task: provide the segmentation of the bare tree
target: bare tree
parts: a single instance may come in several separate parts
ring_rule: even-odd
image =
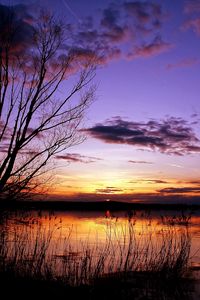
[[[37,188],[42,177],[49,169],[49,164],[54,155],[74,145],[80,143],[83,139],[79,132],[80,126],[84,112],[93,99],[95,87],[90,83],[95,75],[96,60],[94,55],[81,56],[75,51],[66,46],[67,42],[63,24],[58,22],[51,16],[43,16],[38,24],[29,26],[29,37],[20,44],[19,40],[20,30],[11,14],[5,18],[5,25],[0,34],[0,194],[8,192],[14,195],[19,192]]]

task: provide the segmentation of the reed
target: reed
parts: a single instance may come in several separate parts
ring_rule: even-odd
[[[46,220],[45,225],[37,219],[20,217],[14,224],[7,222],[1,223],[0,238],[0,274],[8,273],[15,277],[56,281],[71,286],[90,285],[102,278],[109,278],[114,277],[128,280],[141,273],[152,274],[165,279],[175,279],[183,277],[188,267],[190,251],[191,241],[187,226],[183,226],[182,230],[177,232],[176,228],[168,223],[163,229],[158,232],[154,226],[149,223],[143,226],[139,234],[135,229],[136,220],[130,217],[124,225],[119,225],[118,220],[108,220],[105,231],[105,239],[103,243],[96,238],[95,243],[90,240],[90,234],[86,240],[78,240],[74,241],[74,231],[73,227],[69,229],[68,233],[63,236],[62,220],[50,217]]]

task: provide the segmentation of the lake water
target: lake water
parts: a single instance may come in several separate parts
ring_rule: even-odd
[[[199,277],[200,261],[200,211],[143,211],[145,210],[128,212],[122,211],[118,212],[60,211],[53,212],[45,211],[19,211],[12,212],[2,212],[0,220],[0,250],[1,262],[10,264],[21,270],[25,275],[31,273],[40,273],[57,278],[64,278],[66,282],[72,285],[84,284],[90,282],[93,278],[107,274],[120,274],[125,271],[132,272],[150,271],[179,272],[182,267],[184,272],[185,263],[192,271],[187,276],[194,274],[197,279],[193,294],[183,299],[199,299],[200,291]]]
[[[70,248],[72,253],[79,253],[86,247],[92,247],[97,246],[102,249],[108,241],[116,249],[125,247],[130,241],[130,223],[131,228],[132,240],[134,237],[134,242],[141,250],[145,243],[149,243],[151,247],[159,251],[159,248],[170,239],[177,243],[176,247],[180,247],[181,239],[187,235],[191,240],[190,258],[189,262],[191,266],[200,266],[200,211],[191,212],[189,211],[182,212],[174,211],[137,211],[129,213],[123,211],[119,212],[112,212],[108,211],[102,212],[90,212],[72,211],[68,212],[62,211],[51,212],[46,211],[38,212],[39,211],[23,212],[19,211],[9,215],[6,219],[6,232],[9,233],[9,241],[13,244],[22,241],[17,240],[16,236],[29,240],[29,247],[32,242],[33,246],[37,235],[42,239],[48,239],[48,236],[51,235],[51,244],[50,249],[55,251],[55,255],[62,256],[67,251],[66,247]],[[1,225],[5,226],[5,222]]]

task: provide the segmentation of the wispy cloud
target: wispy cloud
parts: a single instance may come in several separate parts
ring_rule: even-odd
[[[186,120],[179,118],[170,117],[167,119],[158,121],[156,120],[151,120],[147,122],[143,122],[125,121],[118,117],[110,120],[108,120],[104,123],[100,123],[90,128],[84,130],[87,134],[94,138],[101,140],[106,143],[121,144],[125,144],[139,148],[156,151],[158,151],[162,153],[178,155],[183,155],[200,152],[200,141],[197,137],[195,133],[190,125]]]
[[[153,162],[146,161],[140,160],[130,160],[127,162],[134,164],[153,164]]]
[[[159,37],[155,37],[153,41],[150,43],[141,45],[140,47],[136,46],[132,51],[128,53],[127,57],[128,59],[132,59],[140,57],[144,57],[145,58],[157,55],[167,51],[173,47],[174,46],[170,43],[165,42],[158,36]]]
[[[188,182],[189,184],[200,185],[200,180],[193,180]]]
[[[5,143],[3,144],[1,144],[0,147],[0,153],[8,153],[9,144]]]
[[[170,182],[158,179],[146,179],[141,181],[144,182],[155,184],[153,183],[158,184],[167,184]]]
[[[177,62],[173,63],[171,63],[167,64],[166,68],[169,70],[179,68],[191,67],[192,66],[200,63],[200,60],[196,58],[187,58],[183,59]]]
[[[97,162],[96,161],[102,160],[101,159],[96,157],[88,156],[81,155],[77,153],[65,153],[67,154],[60,155],[56,155],[55,159],[56,158],[58,160],[64,160],[68,162],[81,163],[85,163],[85,164]]]
[[[166,188],[158,190],[158,192],[163,193],[174,194],[178,194],[193,193],[200,193],[200,187],[181,187],[177,188],[173,187],[168,187],[170,188]]]
[[[169,182],[164,180],[158,179],[139,179],[134,181],[130,181],[127,183],[131,183],[135,184],[140,183],[146,182],[144,183],[155,184],[168,184]]]
[[[168,164],[169,166],[177,168],[185,168],[181,165],[177,164]]]
[[[123,189],[118,188],[109,186],[105,188],[102,188],[96,189],[96,193],[105,194],[113,194],[117,193],[121,192],[119,193],[123,192]]]

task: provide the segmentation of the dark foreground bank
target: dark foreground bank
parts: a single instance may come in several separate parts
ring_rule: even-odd
[[[28,298],[35,299],[70,299],[107,300],[109,299],[122,300],[197,300],[199,296],[195,291],[195,280],[187,278],[171,278],[166,279],[164,275],[142,272],[129,274],[125,276],[121,274],[114,274],[100,278],[88,285],[83,285],[76,287],[70,287],[64,283],[63,279],[52,280],[51,278],[44,280],[37,278],[25,277],[17,277],[8,272],[0,274],[1,288],[1,299],[19,299],[23,300]]]

